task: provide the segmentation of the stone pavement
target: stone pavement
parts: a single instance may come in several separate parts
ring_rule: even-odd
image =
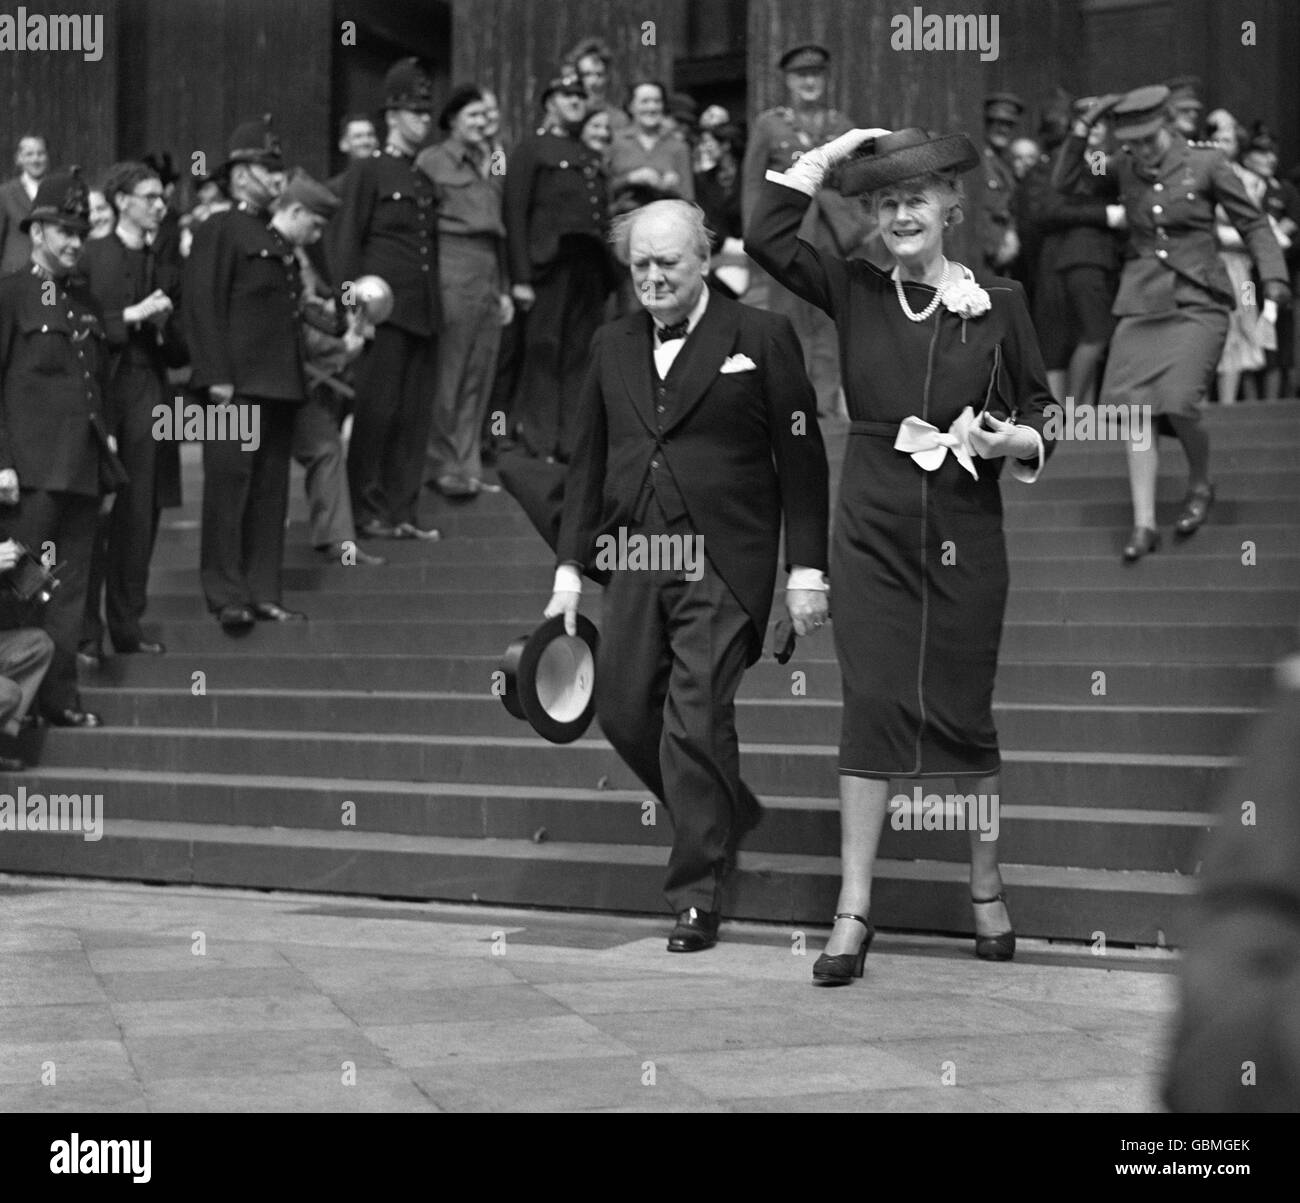
[[[1024,940],[1011,965],[977,962],[968,940],[878,934],[862,981],[844,989],[814,989],[808,979],[826,930],[809,932],[803,956],[798,934],[774,925],[725,924],[719,947],[699,955],[666,954],[668,920],[384,901],[326,896],[0,876],[0,1110],[13,1111],[748,1111],[1147,1112],[1158,1109],[1159,1072],[1177,983],[1175,957],[1156,949],[1092,955],[1088,949]]]

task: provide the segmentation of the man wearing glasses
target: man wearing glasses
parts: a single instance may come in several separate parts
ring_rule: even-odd
[[[166,326],[173,318],[173,299],[157,285],[152,243],[166,210],[163,185],[157,171],[141,162],[122,162],[110,169],[104,183],[105,197],[116,212],[116,226],[109,236],[86,243],[80,265],[91,293],[102,307],[107,342],[112,362],[105,413],[129,481],[119,489],[111,512],[100,517],[91,563],[85,613],[78,658],[85,667],[99,668],[103,654],[101,604],[105,607],[109,637],[117,653],[161,654],[163,644],[143,638],[140,622],[145,611],[148,575],[157,526],[156,471],[161,446],[153,437],[154,407],[168,402],[162,344]]]

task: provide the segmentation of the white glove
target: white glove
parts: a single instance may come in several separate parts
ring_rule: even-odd
[[[1277,320],[1278,310],[1277,302],[1273,300],[1264,300],[1262,307],[1262,320],[1271,325],[1275,325]]]
[[[863,143],[892,132],[881,128],[851,130],[827,143],[804,153],[784,174],[785,182],[812,196],[821,187],[825,177],[834,166],[850,157]]]

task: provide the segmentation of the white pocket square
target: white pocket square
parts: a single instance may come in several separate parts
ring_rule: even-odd
[[[756,370],[756,364],[747,356],[743,354],[738,354],[727,357],[720,369],[720,374],[724,374]]]

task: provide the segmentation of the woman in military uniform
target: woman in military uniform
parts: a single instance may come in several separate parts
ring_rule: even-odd
[[[1068,193],[1088,169],[1084,154],[1089,125],[1113,109],[1114,133],[1122,151],[1107,158],[1104,172],[1096,173],[1110,199],[1122,203],[1131,240],[1113,312],[1119,319],[1113,338],[1101,393],[1105,403],[1150,406],[1162,433],[1176,435],[1187,454],[1190,477],[1185,503],[1174,529],[1179,536],[1191,535],[1204,522],[1215,496],[1209,473],[1209,438],[1199,414],[1224,343],[1230,310],[1239,302],[1217,253],[1215,206],[1219,205],[1243,239],[1264,282],[1265,296],[1276,305],[1289,298],[1286,268],[1265,216],[1250,200],[1224,154],[1216,148],[1191,145],[1168,128],[1169,88],[1153,85],[1120,96],[1105,97],[1084,114],[1063,146],[1055,183]],[[1158,449],[1143,423],[1144,437],[1127,445],[1135,525],[1122,553],[1130,563],[1159,548],[1161,539],[1154,520]]]

